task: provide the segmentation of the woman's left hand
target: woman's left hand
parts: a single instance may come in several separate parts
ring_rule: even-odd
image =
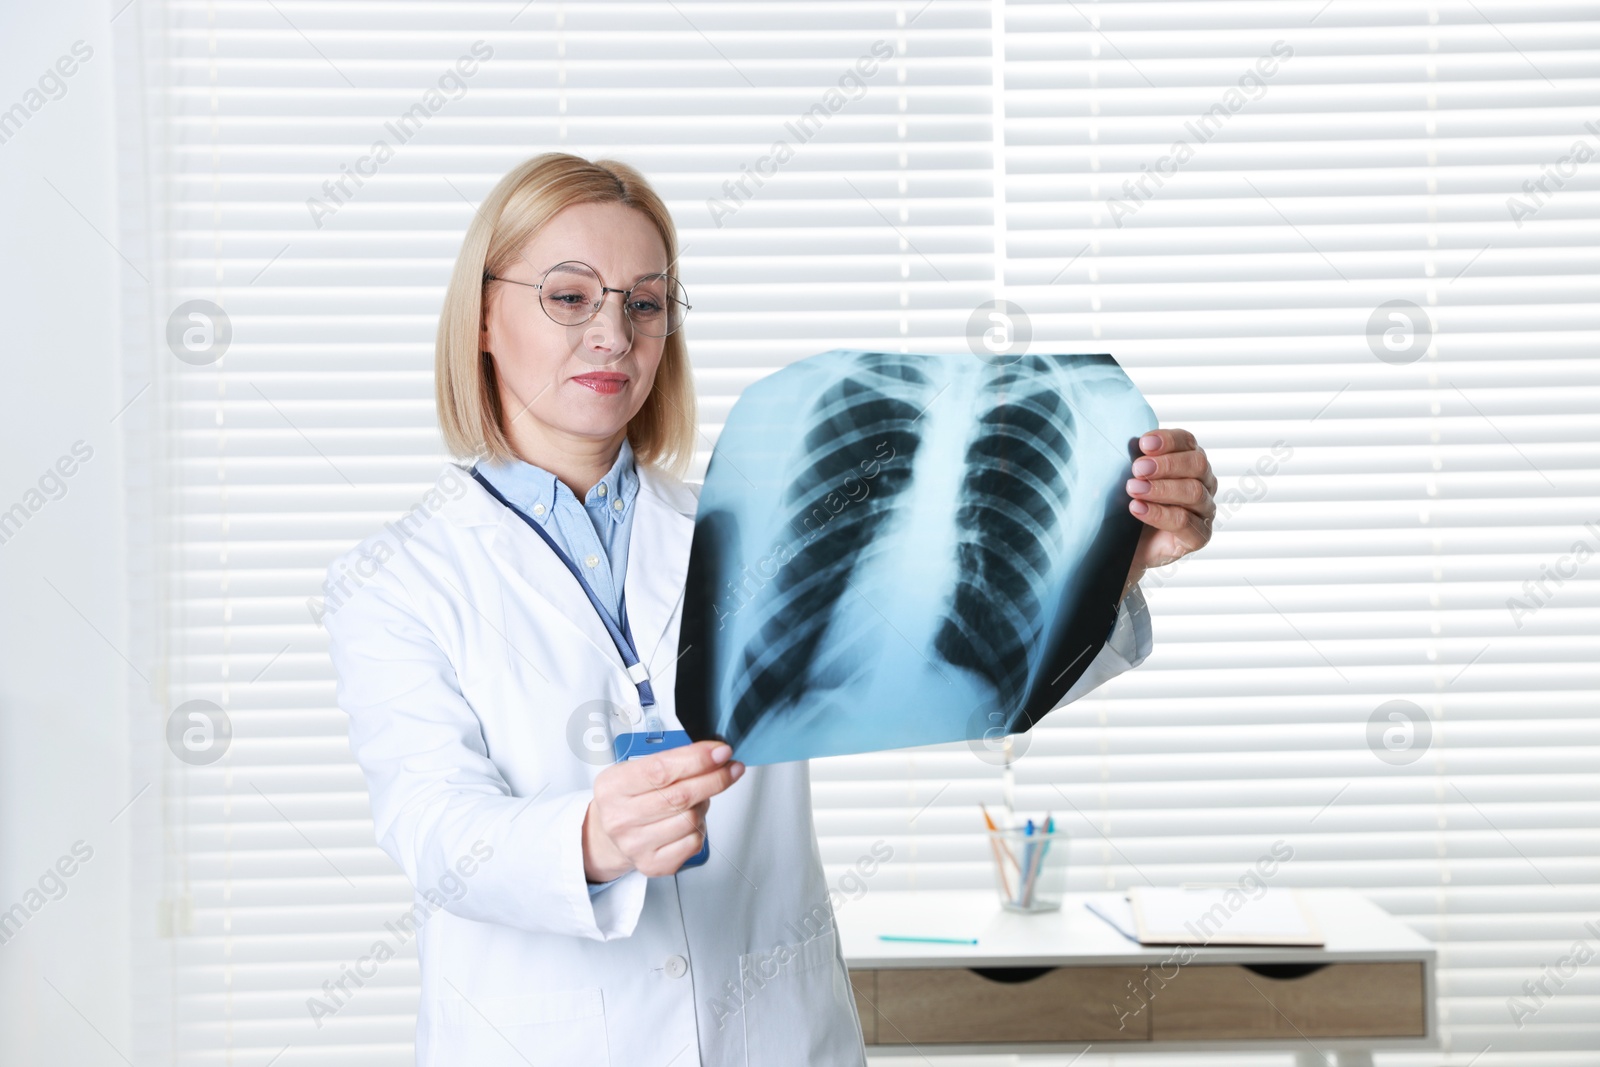
[[[1123,592],[1124,596],[1149,568],[1166,565],[1205,546],[1210,541],[1215,510],[1214,494],[1218,486],[1207,458],[1191,433],[1181,429],[1157,429],[1142,435],[1139,444],[1142,455],[1133,462],[1132,477],[1127,483],[1130,511],[1145,524]]]

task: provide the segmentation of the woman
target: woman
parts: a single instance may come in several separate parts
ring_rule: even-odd
[[[614,712],[635,723],[646,701],[611,630],[625,619],[664,728],[673,729],[674,656],[697,493],[678,478],[694,448],[694,395],[680,321],[682,295],[668,278],[677,257],[676,231],[664,205],[638,173],[622,164],[548,153],[513,169],[488,196],[468,229],[442,309],[437,345],[437,402],[446,444],[456,456],[480,456],[474,480],[447,464],[436,496],[329,567],[330,588],[360,575],[359,586],[325,620],[354,753],[369,783],[378,841],[414,884],[422,986],[416,1054],[419,1065],[846,1065],[865,1060],[813,827],[805,762],[744,768],[722,743],[701,742],[621,764],[591,731]],[[1197,549],[1208,540],[1214,482],[1204,457],[1184,430],[1146,436],[1129,507],[1147,524],[1126,589],[1146,568]],[[1068,700],[1144,658],[1149,630],[1136,589],[1124,601],[1113,637]],[[710,839],[705,862],[685,866]]]

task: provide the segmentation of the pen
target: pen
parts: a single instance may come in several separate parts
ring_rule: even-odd
[[[1024,844],[1023,855],[1023,867],[1019,875],[1019,889],[1016,903],[1021,907],[1025,908],[1029,906],[1037,853],[1039,846],[1031,841]],[[1024,836],[1030,838],[1035,834],[1035,825],[1030,817],[1026,822]]]
[[[1022,906],[1030,908],[1037,879],[1041,871],[1049,848],[1053,842],[1049,835],[1054,833],[1053,814],[1047,813],[1047,818],[1040,828],[1040,834],[1047,836],[1044,842],[1031,846],[1034,850],[1030,868],[1023,890]]]
[[[1044,842],[1034,846],[1034,867],[1027,876],[1027,884],[1022,891],[1022,904],[1031,907],[1034,902],[1034,887],[1038,880],[1038,874],[1045,866],[1045,855],[1050,849],[1050,838],[1046,837]],[[1053,819],[1047,819],[1037,828],[1041,835],[1046,835],[1056,828]]]
[[[977,938],[954,938],[927,936],[910,936],[879,934],[879,939],[884,941],[897,942],[915,942],[953,944],[967,944],[974,945],[978,943]]]

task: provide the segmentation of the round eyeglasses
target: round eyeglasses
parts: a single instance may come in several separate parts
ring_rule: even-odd
[[[540,292],[539,304],[551,320],[565,326],[579,326],[591,321],[598,313],[608,292],[620,293],[625,314],[634,329],[646,336],[663,338],[679,329],[690,306],[681,283],[668,274],[651,274],[640,278],[627,290],[604,286],[598,272],[580,261],[565,261],[548,268],[539,283],[522,282],[484,272],[484,282],[500,281],[532,288]]]

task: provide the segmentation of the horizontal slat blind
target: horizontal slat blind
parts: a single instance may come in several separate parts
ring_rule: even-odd
[[[141,4],[150,90],[131,106],[162,133],[151,216],[168,305],[209,298],[227,309],[234,341],[214,365],[168,365],[171,704],[204,697],[227,709],[237,736],[222,762],[168,775],[162,896],[173,916],[171,1009],[140,1037],[157,1062],[304,1064],[406,1064],[417,992],[414,956],[390,962],[333,1018],[316,1027],[305,1002],[363,951],[410,899],[405,881],[374,845],[363,783],[349,756],[321,632],[307,611],[328,560],[418,500],[443,460],[432,403],[432,331],[446,276],[474,205],[512,164],[548,148],[628,160],[649,175],[678,220],[704,429],[695,478],[742,388],[788,362],[834,346],[960,351],[973,307],[1001,295],[1026,309],[1037,351],[1112,351],[1168,424],[1195,429],[1229,491],[1211,548],[1146,580],[1157,632],[1152,660],[1019,740],[1011,775],[961,744],[814,762],[814,800],[825,860],[848,900],[850,867],[882,840],[895,851],[870,888],[980,887],[988,877],[976,801],[1054,809],[1070,831],[1077,888],[1235,878],[1278,839],[1295,848],[1278,884],[1354,885],[1441,943],[1442,1021],[1460,1063],[1530,1063],[1599,1052],[1600,970],[1584,969],[1519,1029],[1507,1005],[1600,916],[1600,800],[1595,655],[1600,586],[1589,563],[1517,626],[1506,606],[1600,521],[1597,170],[1581,166],[1518,227],[1505,205],[1586,137],[1600,86],[1600,19],[1583,3],[1284,3],[378,4],[245,1]],[[1428,751],[1411,764],[1384,763],[1368,746],[1368,716],[1390,699],[1413,700],[1432,720]],[[1409,364],[1376,357],[1368,323],[1392,299],[1427,309],[1433,342]],[[399,144],[390,125],[480,41],[493,52],[414,136]],[[893,53],[804,141],[792,126],[880,42]],[[381,137],[395,153],[358,186],[336,184]],[[759,183],[744,176],[782,139],[794,154]],[[1162,173],[1180,137],[1193,155]],[[1239,86],[1264,55],[1274,72]],[[1217,105],[1204,141],[1188,129]]]
[[[445,279],[475,204],[510,166],[545,149],[622,158],[644,171],[675,213],[683,254],[679,265],[696,308],[688,326],[705,432],[693,477],[700,477],[725,414],[744,386],[788,362],[838,345],[903,348],[961,333],[969,308],[995,291],[995,84],[989,4],[768,4],[327,4],[167,3],[144,13],[163,53],[148,108],[163,115],[163,237],[171,303],[211,299],[227,310],[234,337],[218,363],[169,368],[173,550],[172,702],[208,698],[227,709],[236,735],[222,762],[177,771],[166,807],[175,986],[169,1020],[154,1020],[144,1044],[178,1063],[265,1062],[280,1051],[293,1064],[408,1064],[417,990],[414,952],[385,965],[337,1014],[315,1025],[306,1006],[409,905],[410,887],[374,844],[364,784],[350,757],[322,633],[307,612],[328,560],[406,509],[426,491],[444,458],[432,406],[432,339]],[[838,875],[876,838],[891,839],[950,777],[997,778],[965,754],[881,755],[818,774],[826,861]],[[399,144],[393,125],[464,54],[480,58],[478,68],[411,139]],[[954,867],[936,850],[921,859],[896,836],[898,876],[937,886]],[[394,149],[382,166],[359,162],[381,138]],[[781,140],[792,154],[773,172],[770,157]]]
[[[1029,313],[1037,346],[1115,352],[1167,424],[1192,428],[1207,448],[1225,492],[1213,546],[1145,580],[1157,641],[1146,665],[1045,721],[1014,768],[1019,803],[1066,814],[1080,887],[1236,881],[1279,840],[1294,850],[1273,884],[1354,886],[1440,945],[1440,1019],[1451,1063],[1578,1063],[1600,1051],[1600,969],[1544,978],[1579,941],[1600,945],[1583,924],[1600,917],[1600,666],[1600,561],[1579,568],[1519,619],[1506,606],[1586,541],[1600,556],[1600,311],[1599,170],[1579,165],[1518,226],[1507,206],[1582,141],[1600,152],[1600,137],[1583,126],[1600,116],[1600,24],[1583,4],[1318,3],[1007,4],[1005,32],[1005,276],[1008,296]],[[1432,321],[1433,337],[1409,362],[1368,337],[1375,311],[1390,300],[1410,301]],[[1384,761],[1372,748],[1369,718],[1389,700],[1410,700],[1429,718],[1429,739]],[[1544,980],[1552,996],[1527,996],[1522,984]],[[1382,1062],[1439,1063],[1437,1053]]]

